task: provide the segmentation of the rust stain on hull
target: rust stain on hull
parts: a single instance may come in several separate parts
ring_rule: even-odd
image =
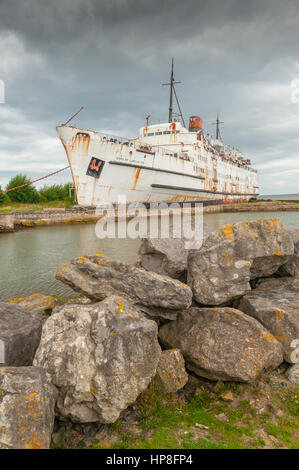
[[[95,177],[94,179],[92,193],[92,205],[96,204],[95,203],[95,195],[97,180]]]
[[[85,136],[77,134],[73,140],[71,148],[72,150],[82,155],[83,156],[88,156],[89,147],[90,141],[90,137]]]
[[[140,175],[141,169],[142,168],[137,168],[135,171],[134,181],[133,185],[131,189],[134,190],[136,189],[136,186]]]

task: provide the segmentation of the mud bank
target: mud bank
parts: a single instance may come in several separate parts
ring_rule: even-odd
[[[55,225],[86,223],[95,223],[100,217],[97,213],[95,207],[75,207],[70,209],[60,208],[50,208],[39,211],[35,210],[23,211],[16,210],[9,213],[0,213],[0,233],[11,232],[27,228]],[[299,203],[284,203],[263,202],[259,203],[250,203],[210,204],[204,205],[203,210],[204,213],[251,212],[299,211]]]

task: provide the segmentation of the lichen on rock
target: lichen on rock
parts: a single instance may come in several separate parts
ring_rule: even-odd
[[[52,315],[44,324],[41,341],[33,363],[44,368],[48,377],[59,390],[57,405],[58,414],[64,419],[68,418],[75,422],[93,422],[112,423],[117,420],[121,411],[127,408],[148,385],[155,374],[161,352],[157,337],[157,326],[155,322],[145,318],[136,308],[132,302],[118,296],[111,296],[101,302],[89,305],[66,304],[59,312]]]

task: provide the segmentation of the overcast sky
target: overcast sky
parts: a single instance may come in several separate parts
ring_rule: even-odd
[[[248,155],[259,172],[261,194],[299,193],[299,103],[291,103],[291,82],[299,78],[299,5],[297,0],[113,0],[0,0],[0,78],[5,84],[5,103],[0,105],[0,184],[5,185],[12,174],[22,172],[33,178],[66,166],[66,157],[54,127],[63,122],[81,106],[86,107],[73,123],[82,127],[134,138],[139,127],[144,125],[146,115],[151,113],[151,123],[168,121],[168,89],[160,85],[169,79],[171,55],[175,57],[175,79],[182,81],[177,90],[185,120],[194,113],[202,116],[206,132],[214,132],[213,123],[218,110],[223,121],[222,134],[224,142],[235,146]],[[46,180],[48,184],[71,179],[69,173]]]

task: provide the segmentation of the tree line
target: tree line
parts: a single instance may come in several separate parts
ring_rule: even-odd
[[[59,201],[74,202],[72,197],[70,197],[69,188],[73,185],[70,183],[65,184],[56,184],[49,186],[46,185],[39,189],[37,189],[32,185],[24,186],[7,193],[1,194],[3,190],[0,185],[0,205],[12,203],[36,203],[54,201]],[[25,174],[19,174],[9,180],[5,188],[7,190],[20,186],[30,182],[30,180]]]

